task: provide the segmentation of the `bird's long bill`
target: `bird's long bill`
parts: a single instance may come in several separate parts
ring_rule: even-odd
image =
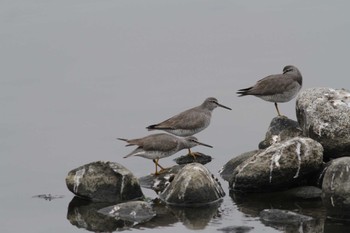
[[[217,103],[218,106],[229,110],[233,110],[232,109],[228,107],[221,104]]]
[[[213,146],[203,143],[197,141],[198,145],[200,145],[208,147],[213,148]]]

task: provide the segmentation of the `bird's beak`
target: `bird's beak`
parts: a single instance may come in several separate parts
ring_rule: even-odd
[[[213,146],[203,143],[197,141],[198,145],[200,145],[208,147],[213,148]]]
[[[233,110],[232,109],[228,107],[218,103],[216,103],[218,106],[229,110]]]

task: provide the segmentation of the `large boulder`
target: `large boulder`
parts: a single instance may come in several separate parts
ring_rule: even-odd
[[[273,191],[280,190],[302,184],[302,183],[307,175],[319,170],[323,162],[323,149],[321,144],[309,138],[295,137],[295,138],[282,142],[276,143],[264,150],[261,150],[238,166],[235,169],[229,183],[230,188],[234,190],[248,192]]]
[[[246,152],[237,156],[236,156],[230,160],[220,169],[219,173],[220,175],[225,181],[229,181],[233,175],[234,173],[235,168],[254,155],[258,152],[258,150],[254,150],[252,151]]]
[[[350,155],[350,92],[342,89],[320,88],[311,88],[303,91],[298,95],[296,102],[296,109],[298,122],[303,131],[303,135],[311,138],[321,143],[324,149],[324,155],[328,158],[335,158]]]
[[[350,157],[342,157],[331,161],[324,175],[322,186],[323,194],[323,200],[325,204],[330,215],[347,215],[347,217],[350,217]]]
[[[168,204],[178,206],[200,206],[209,204],[214,203],[220,201],[225,194],[219,182],[209,171],[206,167],[201,164],[197,163],[193,163],[187,165],[181,169],[169,183],[167,187],[158,195],[162,200]]]
[[[275,143],[284,141],[298,136],[302,136],[302,131],[297,122],[288,118],[284,116],[278,116],[274,118],[273,118],[266,133],[265,138],[264,140],[259,143],[259,149],[264,149],[270,146]]]
[[[105,162],[100,161],[96,162],[93,162],[79,167],[69,172],[66,178],[66,184],[69,190],[78,196],[95,201],[106,202],[112,202],[116,203],[143,198],[143,194],[137,178],[127,169],[123,166],[117,163],[111,162]]]

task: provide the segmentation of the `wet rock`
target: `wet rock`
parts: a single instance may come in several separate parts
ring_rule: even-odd
[[[320,169],[323,161],[323,150],[321,145],[317,142],[309,138],[297,137],[280,143],[276,143],[264,150],[258,152],[250,158],[245,161],[235,169],[232,177],[229,182],[230,189],[246,192],[275,191],[284,189],[295,186],[300,185],[304,182],[306,176],[311,173]]]
[[[273,227],[284,232],[299,232],[308,233],[323,232],[323,226],[320,221],[308,216],[300,214],[290,211],[286,210],[272,209],[266,209],[260,212],[260,219],[265,225]]]
[[[183,206],[198,206],[205,205],[219,201],[225,194],[220,184],[216,178],[211,174],[207,168],[200,164],[196,163],[192,163],[185,166],[181,170],[174,178],[159,196],[162,200],[168,204],[172,205]]]
[[[139,178],[139,182],[141,186],[141,187],[151,189],[155,191],[157,193],[162,192],[169,184],[173,180],[175,176],[184,166],[185,165],[176,165],[174,166],[166,169],[160,172],[158,176],[153,174],[142,177]]]
[[[153,210],[151,205],[149,203],[142,201],[129,201],[131,202],[122,203],[115,205],[106,207],[99,210],[98,212],[111,217],[115,218],[116,220],[120,220],[137,223],[142,223],[146,222],[150,220],[154,217],[156,216],[156,214]]]
[[[302,91],[298,96],[296,102],[297,117],[299,124],[303,131],[304,136],[312,138],[321,143],[324,148],[324,154],[326,158],[335,158],[343,156],[350,155],[350,92],[342,89],[320,88],[312,88]]]
[[[329,215],[336,216],[342,215],[342,216],[346,215],[350,218],[350,157],[341,157],[343,158],[334,159],[329,165],[326,171],[323,179],[322,188],[324,194],[323,201],[327,207],[327,211]]]
[[[270,146],[275,143],[284,141],[298,136],[302,136],[302,131],[297,121],[292,120],[284,116],[279,116],[274,118],[273,118],[263,141],[259,143],[259,149],[264,149]]]
[[[98,161],[87,164],[72,170],[68,174],[66,178],[66,184],[69,190],[78,196],[96,201],[105,202],[112,202],[116,203],[143,198],[143,194],[137,179],[132,173],[123,166],[117,163],[109,162],[104,162]]]
[[[290,211],[286,210],[274,209],[266,209],[260,212],[260,218],[265,221],[268,222],[272,222],[286,224],[304,222],[313,220],[313,218],[305,215],[300,214]]]
[[[237,156],[233,158],[229,161],[220,169],[219,173],[222,178],[227,181],[229,181],[233,175],[233,173],[234,169],[246,160],[251,157],[258,152],[258,150],[254,150],[252,151],[246,152]]]
[[[203,154],[203,153],[198,152],[194,152],[194,153],[196,156],[196,158],[195,158],[192,156],[188,155],[184,155],[179,157],[173,160],[178,164],[181,165],[185,164],[194,163],[194,162],[197,163],[203,164],[203,165],[208,163],[211,162],[212,158],[211,156]]]
[[[225,233],[247,233],[253,229],[254,229],[254,227],[246,226],[229,226],[227,227],[222,228],[216,230],[221,231]]]
[[[322,190],[320,188],[313,186],[300,186],[302,187],[298,187],[290,189],[282,193],[284,195],[296,198],[309,199],[321,198],[322,194]]]

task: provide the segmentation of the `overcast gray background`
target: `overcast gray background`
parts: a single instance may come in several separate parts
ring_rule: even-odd
[[[0,228],[2,232],[74,232],[79,231],[66,220],[67,205],[73,196],[66,188],[64,179],[70,170],[86,163],[99,160],[120,162],[139,177],[153,172],[154,167],[151,161],[140,158],[121,159],[131,150],[115,137],[133,138],[149,135],[145,129],[147,125],[161,121],[183,110],[201,104],[209,95],[218,98],[219,102],[233,108],[233,112],[219,108],[214,111],[211,125],[205,130],[196,135],[201,141],[213,145],[213,149],[202,147],[194,148],[215,158],[207,167],[216,175],[221,166],[235,155],[254,149],[262,139],[271,120],[276,114],[273,104],[254,97],[238,98],[235,93],[237,89],[247,87],[269,74],[280,73],[285,65],[292,64],[299,68],[303,76],[303,88],[322,86],[338,88],[349,88],[350,20],[349,13],[350,1],[294,1],[270,0],[266,1],[192,0],[150,0],[146,1],[122,0],[62,0],[58,1],[38,0],[0,0],[0,151],[1,155],[0,172]],[[276,232],[238,212],[228,195],[222,207],[223,218],[208,224],[207,232],[229,225],[254,225],[254,232]],[[280,105],[281,113],[295,120],[295,99],[288,103]],[[30,197],[44,193],[65,195],[64,199],[48,202]],[[174,156],[160,161],[163,166],[172,166]],[[173,227],[183,231],[189,230],[180,222]],[[145,231],[164,231],[172,228],[159,228]],[[154,196],[153,192],[144,191],[147,195]],[[223,182],[227,192],[227,184]]]

